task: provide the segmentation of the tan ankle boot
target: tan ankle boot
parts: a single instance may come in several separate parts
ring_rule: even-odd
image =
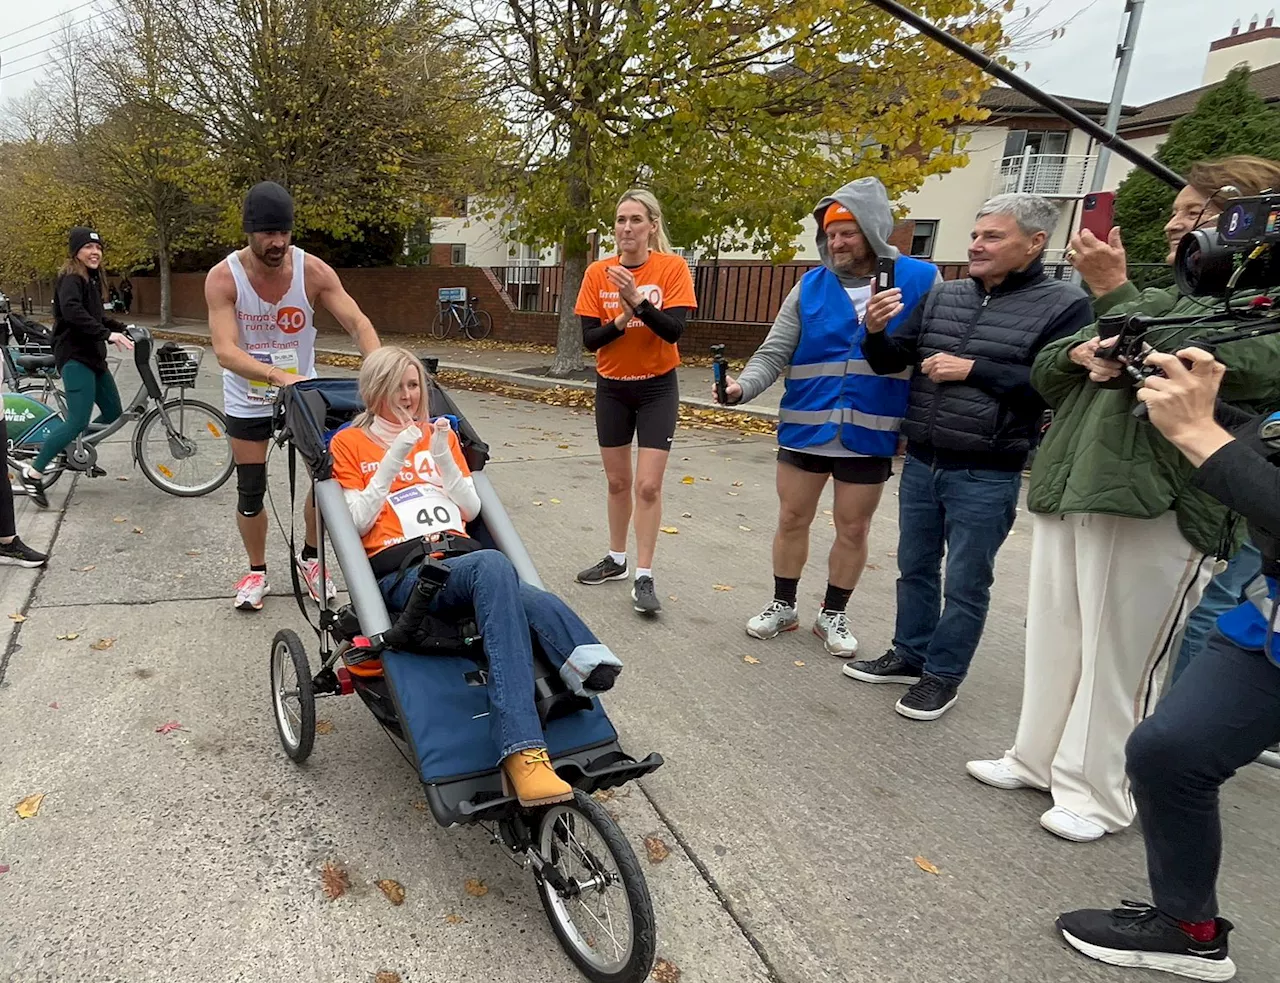
[[[552,767],[546,746],[517,751],[501,762],[504,790],[508,794],[515,794],[520,804],[527,807],[546,805],[571,800],[573,796],[573,789],[557,775]]]

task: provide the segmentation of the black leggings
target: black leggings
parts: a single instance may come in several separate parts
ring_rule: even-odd
[[[3,489],[0,493],[0,538],[9,538],[16,535],[16,527],[12,487],[8,479],[8,458],[7,453],[9,442],[7,427],[2,415],[0,415],[0,470],[4,470],[6,476],[3,482]]]

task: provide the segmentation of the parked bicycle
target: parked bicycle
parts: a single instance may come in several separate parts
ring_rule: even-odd
[[[106,473],[97,463],[97,445],[130,423],[137,423],[132,442],[133,462],[156,487],[178,497],[199,497],[214,491],[227,481],[234,468],[226,418],[218,408],[188,396],[185,390],[194,387],[204,350],[197,346],[166,345],[157,353],[149,330],[131,325],[126,332],[134,344],[134,360],[141,379],[140,387],[119,418],[108,425],[93,424],[50,463],[44,474],[44,486],[49,487],[67,470],[99,477]],[[14,390],[4,393],[4,413],[10,436],[9,459],[16,465],[35,459],[48,435],[62,422],[66,413],[65,395],[57,384],[53,354],[12,353],[7,347],[4,351],[4,373]],[[15,494],[26,494],[20,485],[14,488]]]
[[[431,337],[440,340],[447,338],[456,326],[469,340],[477,341],[486,338],[492,330],[492,317],[488,312],[478,308],[478,298],[472,297],[465,301],[441,301],[436,315],[430,327]]]

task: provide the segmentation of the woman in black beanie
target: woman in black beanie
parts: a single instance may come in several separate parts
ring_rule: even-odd
[[[106,360],[108,341],[123,351],[134,347],[125,333],[126,325],[104,315],[100,277],[102,242],[97,232],[85,227],[74,227],[69,234],[69,259],[58,276],[52,308],[54,317],[53,348],[57,366],[62,376],[67,403],[66,421],[50,433],[35,461],[21,470],[20,477],[31,498],[42,507],[49,506],[43,484],[43,471],[58,453],[87,428],[95,403],[101,411],[96,422],[106,424],[118,418],[122,411],[120,397]]]

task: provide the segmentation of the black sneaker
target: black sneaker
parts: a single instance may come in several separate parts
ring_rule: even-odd
[[[47,562],[48,556],[31,548],[21,541],[17,536],[8,544],[0,543],[0,565],[13,565],[31,568],[43,567]]]
[[[924,674],[895,705],[896,711],[902,716],[921,721],[935,720],[940,717],[956,703],[959,686],[956,682],[929,674]]]
[[[841,672],[848,677],[871,683],[897,683],[910,685],[918,682],[922,675],[922,670],[909,664],[897,654],[893,648],[878,659],[852,661],[845,664]]]
[[[1234,977],[1236,967],[1228,955],[1227,936],[1234,927],[1227,919],[1217,918],[1218,935],[1208,943],[1197,942],[1184,932],[1174,919],[1147,904],[1123,901],[1121,908],[1110,910],[1085,909],[1062,914],[1056,921],[1056,926],[1071,946],[1088,957],[1114,966],[1143,968],[1170,973],[1197,980],[1224,981]]]
[[[653,578],[648,576],[641,576],[636,579],[631,594],[635,611],[646,614],[654,614],[661,611],[661,604],[657,596]]]
[[[625,562],[620,564],[613,560],[611,556],[606,555],[603,559],[593,566],[579,573],[576,578],[577,582],[586,585],[598,585],[606,582],[626,579],[628,575],[628,567]]]
[[[18,470],[20,480],[28,496],[41,508],[48,508],[49,504],[45,489],[42,481],[29,475],[26,465],[21,465]]]

